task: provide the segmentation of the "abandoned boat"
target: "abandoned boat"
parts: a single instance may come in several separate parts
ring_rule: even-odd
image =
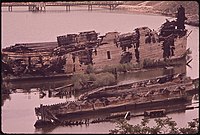
[[[153,110],[145,111],[144,114],[145,117],[149,117],[153,118],[154,117],[159,117],[167,115],[166,114],[166,110],[164,109],[159,109],[157,110]]]
[[[93,30],[93,31],[80,32],[79,34],[69,34],[57,37],[57,42],[29,43],[22,43],[2,49],[2,66],[3,80],[16,80],[35,79],[59,77],[63,77],[68,78],[74,73],[84,72],[90,64],[96,70],[103,70],[106,66],[115,67],[120,64],[130,63],[140,69],[144,68],[172,66],[180,64],[186,64],[187,62],[186,56],[188,51],[187,49],[187,39],[188,35],[184,25],[180,27],[179,20],[180,16],[177,16],[177,20],[171,22],[167,20],[161,27],[158,32],[145,27],[135,28],[133,32],[121,34],[118,32],[109,32],[102,36]]]
[[[136,110],[140,109],[158,107],[163,107],[161,108],[167,107],[172,104],[182,104],[186,103],[191,102],[192,98],[188,93],[190,91],[196,89],[195,85],[192,79],[181,74],[177,75],[169,75],[156,78],[148,80],[145,80],[128,84],[123,85],[111,86],[100,88],[82,95],[81,96],[78,101],[73,101],[56,104],[50,105],[41,105],[35,108],[35,113],[37,117],[39,122],[43,121],[45,123],[51,122],[54,124],[62,123],[66,121],[75,121],[84,119],[92,116],[93,115],[97,115],[100,117],[101,114],[109,113],[113,113],[125,111],[129,111],[132,109]],[[35,127],[39,127],[42,125],[37,125],[38,122],[36,120]]]

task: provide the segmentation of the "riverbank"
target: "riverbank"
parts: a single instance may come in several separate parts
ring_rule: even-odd
[[[150,15],[162,15],[170,17],[174,17],[176,16],[172,13],[168,12],[164,12],[157,10],[153,10],[155,9],[151,6],[139,6],[125,5],[121,5],[117,7],[116,10],[118,10],[123,11],[121,10],[131,13],[147,14]],[[185,22],[187,24],[193,26],[199,27],[199,17],[196,15],[194,15],[186,14],[187,19],[188,18]]]
[[[162,15],[171,17],[175,17],[176,10],[178,6],[182,4],[183,6],[184,8],[185,6],[187,21],[186,19],[185,23],[192,26],[199,26],[199,18],[198,9],[194,7],[198,7],[198,3],[192,2],[185,3],[180,1],[174,2],[173,1],[169,2],[151,1],[153,2],[147,1],[142,1],[144,2],[138,1],[136,2],[126,2],[125,4],[117,6],[116,10],[126,11],[130,13],[144,14],[157,15]],[[191,6],[195,8],[193,10],[189,10]]]

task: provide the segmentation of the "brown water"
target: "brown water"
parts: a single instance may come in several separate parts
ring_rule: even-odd
[[[7,12],[7,8],[2,8],[2,29],[1,33],[2,39],[2,47],[6,47],[18,43],[33,42],[56,41],[56,37],[60,35],[90,30],[94,30],[102,35],[108,32],[115,31],[122,32],[120,33],[130,32],[137,27],[144,26],[148,26],[149,28],[157,30],[165,20],[168,17],[158,16],[153,16],[121,13],[113,11],[97,9],[89,13],[85,7],[79,8],[72,7],[72,12],[65,12],[63,7],[54,7],[44,13],[37,13],[27,12],[27,8],[13,8],[13,12]],[[79,94],[79,91],[67,98],[51,97],[46,96],[43,98],[39,98],[39,94],[38,89],[46,90],[49,88],[60,86],[67,83],[67,80],[55,81],[46,80],[45,82],[37,81],[18,83],[10,83],[9,87],[17,92],[3,98],[2,109],[2,131],[5,133],[108,133],[109,129],[115,128],[115,124],[107,122],[96,124],[91,124],[88,126],[82,125],[84,126],[65,127],[59,126],[59,127],[43,130],[36,130],[33,126],[36,120],[34,108],[41,104],[51,104],[63,102],[67,100],[75,100]],[[186,74],[192,78],[199,77],[199,27],[185,26],[189,31],[192,30],[191,34],[188,38],[188,48],[191,48],[193,61],[190,64],[192,68],[186,67]],[[165,74],[172,72],[178,72],[183,68],[177,68],[172,71],[168,71],[161,69],[157,70],[157,69],[150,72],[136,73],[131,73],[120,75],[120,83],[126,83],[131,81],[135,81]],[[177,122],[179,126],[186,126],[187,122],[192,120],[194,118],[198,117],[199,109],[195,109],[179,113],[168,114]],[[136,117],[128,121],[132,124],[136,124],[140,122],[143,117]]]

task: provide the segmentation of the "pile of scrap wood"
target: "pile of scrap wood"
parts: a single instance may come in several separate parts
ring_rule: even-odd
[[[58,46],[66,46],[70,47],[70,44],[76,43],[78,41],[76,40],[78,35],[76,34],[66,34],[68,35],[58,36],[57,38]]]
[[[33,50],[29,48],[23,44],[16,44],[16,45],[9,47],[5,47],[7,48],[3,49],[3,51],[10,52],[30,52]]]
[[[81,42],[86,43],[96,41],[98,40],[98,33],[97,33],[94,31],[88,31],[86,32],[81,32],[78,34],[69,34],[61,36],[58,36],[57,38],[58,46],[63,46],[72,47],[76,45],[79,45],[75,43],[83,43]]]
[[[138,37],[136,33],[127,33],[119,35],[115,41],[117,42],[115,42],[118,48],[119,45],[122,49],[123,50],[125,51],[127,47],[129,48],[133,47],[134,43],[138,42],[137,41],[137,37]]]

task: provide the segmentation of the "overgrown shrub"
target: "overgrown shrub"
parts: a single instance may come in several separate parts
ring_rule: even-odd
[[[143,64],[144,69],[145,68],[150,67],[152,67],[154,63],[153,60],[152,60],[148,58],[146,59],[144,59]]]
[[[92,65],[90,63],[87,67],[85,72],[88,74],[93,73],[94,73],[95,70],[94,69]]]
[[[105,65],[107,66],[103,67],[102,72],[106,72],[113,73],[115,68],[117,67],[115,66],[111,66]]]
[[[81,89],[82,87],[81,83],[84,84],[86,84],[89,79],[89,75],[87,74],[79,73],[81,74],[74,74],[72,78],[72,81],[74,85],[74,89]]]
[[[96,74],[96,79],[94,83],[95,86],[98,87],[112,85],[116,84],[115,76],[112,74],[107,72],[105,73]]]
[[[148,59],[144,59],[143,64],[143,68],[147,68],[156,67],[170,65],[170,61],[169,63],[166,59],[166,61],[155,60],[147,58]]]
[[[112,73],[106,72],[105,73],[93,74],[95,73],[87,74],[76,74],[72,77],[72,81],[74,85],[74,89],[83,89],[85,85],[86,86],[87,86],[89,81],[92,81],[93,83],[93,88],[104,86],[112,85],[116,84],[116,80],[114,75]]]
[[[136,68],[140,68],[141,67],[140,64],[127,63],[125,64],[119,64],[111,66],[106,65],[102,70],[102,72],[106,72],[113,73],[114,75],[115,71],[115,67],[117,70],[117,72],[122,72],[131,71],[135,69]]]

